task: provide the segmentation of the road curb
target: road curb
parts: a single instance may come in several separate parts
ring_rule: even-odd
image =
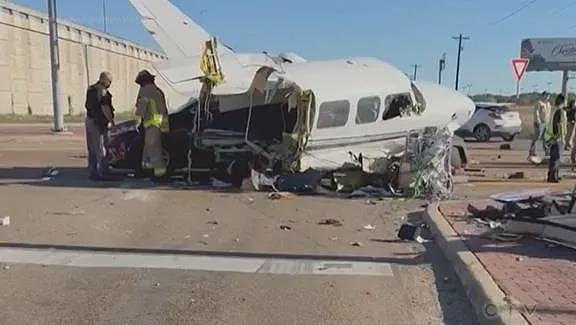
[[[429,225],[431,230],[435,236],[435,242],[439,246],[443,253],[453,266],[458,276],[466,291],[468,297],[472,304],[480,324],[528,325],[530,324],[518,311],[518,305],[508,299],[505,293],[501,290],[488,272],[472,252],[470,252],[462,239],[456,232],[442,215],[439,210],[439,203],[434,203],[429,205],[424,214],[424,219]]]

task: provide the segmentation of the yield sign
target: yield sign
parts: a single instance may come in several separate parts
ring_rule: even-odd
[[[515,76],[517,80],[521,80],[524,75],[526,71],[527,67],[529,63],[529,59],[522,58],[512,59],[512,64],[514,71]]]

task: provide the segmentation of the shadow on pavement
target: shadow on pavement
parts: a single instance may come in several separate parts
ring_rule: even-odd
[[[439,247],[432,241],[428,241],[422,244],[425,250],[423,257],[426,264],[430,264],[434,275],[439,304],[444,318],[443,323],[448,325],[465,324],[469,324],[473,325],[478,323],[475,317],[473,308],[460,281],[451,264],[445,257]],[[423,224],[422,212],[408,214],[408,222],[414,224]],[[422,233],[422,238],[432,238],[432,234],[425,228]]]
[[[120,175],[113,175],[104,181],[93,181],[88,178],[88,172],[86,168],[76,167],[55,167],[58,172],[57,176],[44,178],[45,174],[49,167],[14,167],[12,168],[0,168],[0,186],[17,185],[25,185],[43,187],[70,188],[93,188],[98,189],[107,188],[130,189],[147,189],[154,188],[160,190],[185,190],[211,191],[221,193],[234,193],[239,191],[232,188],[197,185],[190,185],[184,182],[184,178],[176,179],[170,182],[155,183],[146,179],[138,179],[131,177]]]

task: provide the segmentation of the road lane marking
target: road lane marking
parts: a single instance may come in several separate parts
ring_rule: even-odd
[[[71,250],[51,249],[0,248],[0,263],[43,265],[86,268],[127,268],[183,270],[217,272],[290,275],[323,275],[356,276],[394,276],[390,263],[346,261],[312,260],[242,257],[212,256],[199,256],[176,254],[152,254],[134,253],[75,251]]]

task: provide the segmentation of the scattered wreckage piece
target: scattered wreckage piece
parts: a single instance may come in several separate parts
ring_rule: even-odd
[[[576,204],[576,188],[572,191],[555,192],[548,189],[540,189],[503,193],[490,197],[503,207],[499,209],[493,206],[489,206],[484,210],[470,211],[478,224],[482,224],[487,229],[486,233],[490,238],[501,241],[513,241],[518,240],[525,236],[532,236],[546,240],[552,240],[570,248],[576,247],[576,215],[574,211]]]
[[[447,129],[429,128],[410,132],[406,138],[406,145],[385,156],[374,158],[367,157],[362,154],[356,154],[350,153],[351,160],[345,163],[339,168],[329,171],[321,171],[309,169],[303,173],[288,173],[277,176],[273,182],[272,187],[277,191],[293,192],[303,194],[332,194],[340,197],[355,198],[362,197],[375,198],[407,196],[432,200],[441,200],[450,198],[453,188],[453,180],[451,170],[451,141],[454,135]]]
[[[410,196],[414,198],[421,198],[433,201],[449,199],[453,190],[453,181],[451,169],[451,156],[453,133],[447,128],[441,129],[430,127],[423,130],[412,131],[407,137],[406,152],[401,173],[400,187],[406,188],[406,181],[407,175],[410,180],[409,189]]]
[[[52,166],[47,168],[43,171],[43,172],[41,177],[42,181],[48,181],[52,180],[60,174],[59,170]]]
[[[523,172],[515,172],[517,173],[513,173],[509,175],[508,174],[508,179],[512,180],[513,179],[524,179],[525,177],[525,173]]]
[[[415,241],[422,244],[430,241],[423,238],[423,231],[429,227],[425,224],[416,225],[411,223],[404,223],[399,230],[397,235],[400,240],[405,241]]]
[[[344,224],[340,221],[336,219],[330,218],[326,219],[325,219],[319,222],[318,225],[324,225],[338,227],[342,227],[343,225]]]
[[[2,216],[4,217],[0,218],[0,226],[9,226],[11,222],[10,216]]]

